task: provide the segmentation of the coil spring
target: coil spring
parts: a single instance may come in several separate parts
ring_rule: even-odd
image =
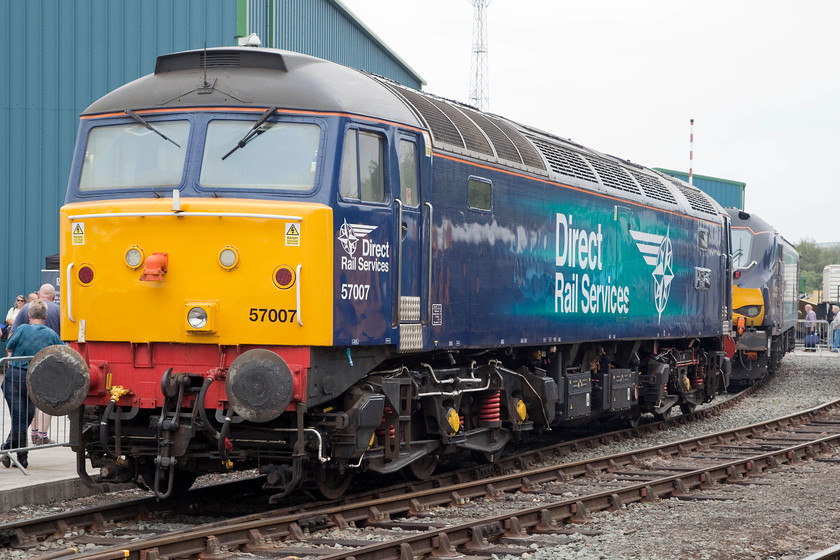
[[[387,420],[388,416],[393,415],[393,410],[390,406],[386,405],[383,412],[382,423],[384,424]],[[396,437],[396,427],[392,424],[388,426],[391,439]],[[377,436],[381,437],[385,435],[385,429],[379,429],[375,432]]]
[[[501,421],[501,414],[500,410],[501,406],[501,399],[500,392],[499,390],[482,397],[479,406],[479,420],[483,422],[496,422]]]

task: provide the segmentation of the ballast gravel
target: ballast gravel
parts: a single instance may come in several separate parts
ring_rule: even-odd
[[[536,560],[598,560],[617,559],[662,560],[796,560],[840,543],[840,449],[814,460],[784,466],[746,483],[716,485],[704,493],[716,499],[700,500],[665,499],[643,504],[629,504],[617,512],[590,513],[585,523],[566,525],[560,534],[534,536],[520,540],[491,544],[500,550],[480,554],[498,560],[525,558]],[[799,352],[787,355],[775,375],[757,392],[716,416],[636,439],[613,443],[607,448],[585,450],[565,456],[563,461],[574,461],[589,457],[632,450],[747,425],[790,414],[840,398],[840,358],[836,353],[810,354]],[[437,508],[426,513],[428,520],[452,525],[564,498],[549,494],[515,493],[496,500],[474,501],[458,507]],[[387,540],[404,535],[402,531],[367,530],[363,528],[325,530],[312,536],[322,541],[360,540]],[[56,504],[43,506],[28,506],[0,515],[0,523],[26,517],[56,514]],[[99,496],[65,504],[64,507],[84,507],[127,496],[119,496]],[[1,557],[26,559],[37,557],[38,551],[0,550]],[[319,548],[319,554],[339,552],[334,547]],[[254,554],[230,554],[237,558],[257,558]]]

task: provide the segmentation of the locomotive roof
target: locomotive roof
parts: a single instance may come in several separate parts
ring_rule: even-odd
[[[708,219],[721,220],[722,207],[705,193],[676,178],[622,159],[600,153],[573,142],[471,107],[403,86],[395,82],[318,58],[283,50],[247,47],[220,47],[174,53],[158,57],[155,72],[122,86],[93,103],[84,111],[85,115],[143,109],[234,105],[348,113],[396,122],[430,130],[435,149],[506,167],[569,185],[673,211],[680,211]]]
[[[727,208],[726,210],[731,218],[732,227],[750,228],[755,233],[777,233],[774,227],[756,214],[746,212],[737,208]]]
[[[97,100],[84,111],[83,115],[123,111],[127,109],[194,107],[228,105],[241,105],[259,108],[273,106],[290,109],[352,113],[373,116],[419,127],[423,126],[405,105],[395,102],[393,95],[369,75],[357,70],[310,56],[283,50],[246,47],[223,47],[174,53],[158,57],[154,73],[130,82]]]

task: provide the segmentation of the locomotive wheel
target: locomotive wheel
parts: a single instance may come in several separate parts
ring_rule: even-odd
[[[680,405],[680,409],[682,413],[682,414],[686,415],[691,414],[695,410],[697,405],[692,403],[681,403]]]
[[[439,456],[436,454],[428,454],[409,464],[406,473],[412,479],[420,481],[428,479],[434,472],[439,462]]]
[[[353,480],[353,473],[346,471],[342,474],[336,469],[330,469],[320,468],[321,472],[317,478],[317,492],[324,498],[328,500],[334,500],[339,498],[346,492]]]

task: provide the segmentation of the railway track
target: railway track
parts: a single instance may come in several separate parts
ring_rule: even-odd
[[[394,522],[391,518],[425,511],[438,505],[465,503],[485,495],[496,496],[524,488],[533,493],[544,477],[571,480],[606,469],[603,462],[584,462],[563,467],[561,472],[556,465],[535,470],[531,466],[554,461],[570,452],[585,449],[599,449],[613,441],[624,440],[642,433],[666,429],[667,424],[677,424],[710,416],[746,396],[742,394],[716,406],[688,415],[675,417],[665,422],[652,422],[634,429],[614,431],[529,450],[506,457],[496,464],[460,469],[440,474],[423,481],[396,485],[350,496],[341,503],[317,502],[260,512],[204,527],[205,533],[197,538],[206,557],[211,551],[243,546],[253,551],[267,538],[300,538],[326,527],[358,524],[385,529],[413,525],[427,532],[431,529],[422,522]],[[105,540],[90,536],[91,531],[112,534],[115,527],[125,525],[129,520],[148,518],[153,511],[207,511],[202,504],[208,501],[225,501],[224,496],[258,492],[255,480],[191,492],[188,499],[168,502],[140,499],[110,507],[102,507],[0,526],[0,537],[4,544],[18,548],[29,548],[41,541],[69,534],[75,529],[85,529],[87,535],[80,541],[99,544]],[[177,532],[171,542],[163,535],[164,543],[121,547],[71,556],[72,548],[56,551],[48,557],[95,558],[140,557],[140,551],[145,550],[144,557],[149,558],[196,554],[194,545],[181,548],[192,538]],[[233,526],[241,526],[247,533],[238,537],[222,538]],[[118,531],[128,538],[140,539],[143,532],[121,527]],[[277,520],[273,529],[266,529],[264,524],[267,514]],[[164,552],[168,551],[174,547],[177,553]]]

